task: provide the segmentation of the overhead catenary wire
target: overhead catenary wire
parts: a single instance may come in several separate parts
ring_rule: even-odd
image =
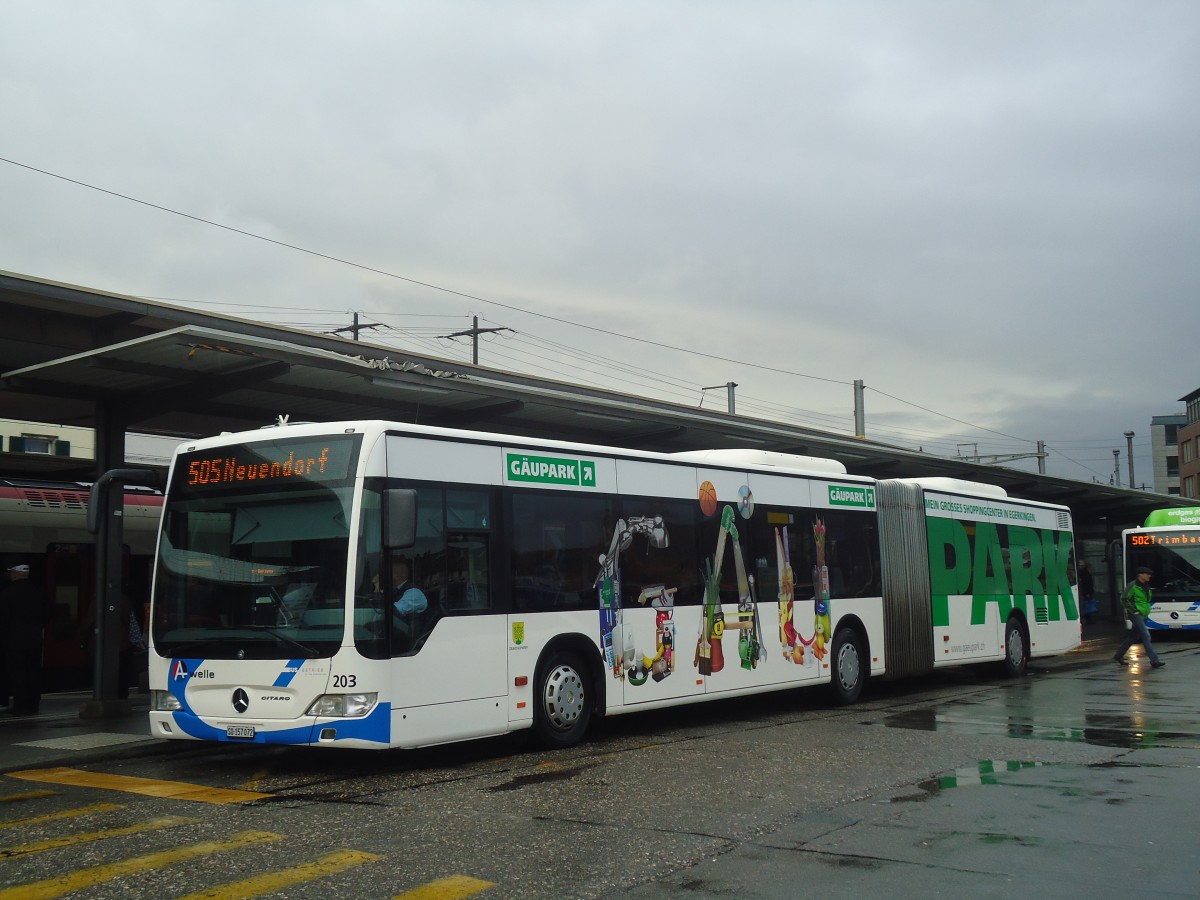
[[[168,214],[335,263],[453,296],[626,341],[770,373],[847,386],[851,386],[851,381],[810,374],[676,346],[538,312],[407,276],[198,216],[5,157],[0,157],[0,162]],[[973,430],[1029,444],[1033,441],[972,423],[872,387],[867,387],[880,395],[940,418],[955,422]],[[271,309],[267,304],[214,304],[241,309]],[[436,344],[403,330],[409,340],[419,341],[421,346],[438,348]],[[750,408],[788,410],[788,407],[763,402]],[[303,319],[297,327],[314,328],[311,320]],[[879,422],[871,427],[876,430],[884,430],[889,427]],[[325,309],[311,312],[328,314],[337,310]],[[300,311],[291,306],[288,311],[294,316]],[[912,433],[896,427],[896,434]],[[653,382],[659,390],[663,389],[662,381]],[[578,371],[577,364],[572,366],[572,374]],[[330,326],[327,321],[316,326]],[[1071,459],[1060,452],[1064,459]]]
[[[161,205],[4,157],[0,157],[0,161],[40,174],[166,213],[182,217],[196,222],[350,267],[465,299],[609,336],[640,343],[662,349],[667,349],[770,372],[838,384],[849,384],[849,382],[735,359],[705,352],[692,350],[557,317],[424,281],[288,242],[280,240]]]

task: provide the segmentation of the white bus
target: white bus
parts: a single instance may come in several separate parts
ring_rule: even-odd
[[[843,704],[856,701],[868,677],[901,677],[955,664],[996,661],[1017,675],[1030,657],[1061,653],[1080,643],[1070,513],[1066,508],[1008,498],[998,487],[941,479],[881,481],[850,475],[835,461],[750,450],[720,450],[666,454],[380,422],[282,426],[182,444],[172,464],[158,548],[151,614],[151,731],[157,737],[368,748],[416,747],[532,729],[550,747],[576,744],[595,717],[802,686],[828,685]]]
[[[1200,633],[1200,507],[1154,510],[1147,517],[1142,527],[1123,531],[1122,535],[1125,584],[1130,583],[1139,567],[1151,568],[1152,606],[1145,625],[1151,629]]]

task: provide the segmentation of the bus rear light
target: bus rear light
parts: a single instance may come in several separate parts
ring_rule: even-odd
[[[377,705],[378,693],[370,693],[346,694],[331,694],[323,695],[313,702],[307,711],[308,715],[323,717],[356,718],[368,715]]]

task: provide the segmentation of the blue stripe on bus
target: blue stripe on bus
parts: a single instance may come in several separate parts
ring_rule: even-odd
[[[317,742],[315,732],[325,728],[333,728],[336,732],[335,743],[346,740],[366,741],[387,746],[390,739],[390,704],[380,704],[366,718],[327,720],[318,724],[311,723],[296,727],[273,730],[256,730],[255,738],[229,738],[224,729],[209,725],[191,711],[174,712],[173,721],[180,731],[191,737],[204,740],[239,743],[303,745]]]
[[[204,659],[177,659],[171,661],[168,676],[168,690],[180,703],[184,709],[188,709],[188,704],[186,696],[186,688],[192,676],[204,663]]]
[[[269,731],[257,730],[254,739],[229,738],[224,729],[209,725],[191,712],[177,712],[173,714],[174,724],[185,734],[198,739],[236,743],[277,744],[301,745],[311,743],[312,725],[308,724],[299,727]]]
[[[273,687],[287,687],[294,678],[299,672],[303,664],[303,659],[289,660],[284,668],[273,684]]]
[[[183,710],[172,713],[172,721],[184,734],[198,739],[237,743],[280,744],[301,745],[315,743],[315,728],[335,728],[336,742],[350,739],[373,742],[386,746],[390,743],[390,704],[380,703],[367,717],[355,719],[332,719],[318,725],[311,722],[298,727],[258,731],[253,739],[229,738],[224,729],[209,725],[191,709],[186,694],[186,688],[194,673],[202,667],[206,659],[175,659],[171,661],[168,677],[168,688],[181,704]],[[275,683],[276,687],[285,687],[298,672],[304,659],[290,661]]]

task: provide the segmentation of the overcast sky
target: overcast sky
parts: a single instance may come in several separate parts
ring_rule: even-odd
[[[0,269],[318,331],[347,325],[356,310],[377,343],[469,361],[470,343],[438,338],[472,324],[505,329],[480,342],[481,364],[723,410],[726,382],[736,382],[737,413],[853,433],[853,380],[864,380],[868,437],[944,455],[1031,453],[1045,439],[1050,474],[1108,482],[1118,448],[1126,481],[1125,431],[1135,431],[1135,480],[1150,483],[1150,417],[1183,411],[1178,398],[1200,386],[1196,348],[1200,322],[1200,2],[1130,2],[752,2],[350,2],[77,2],[1,0],[0,46]]]

